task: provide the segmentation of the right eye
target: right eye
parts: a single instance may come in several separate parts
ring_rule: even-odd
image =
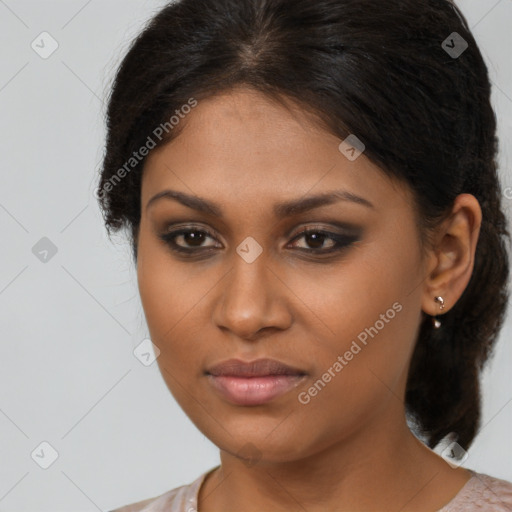
[[[201,245],[209,238],[214,239],[213,235],[207,230],[203,228],[188,227],[186,228],[181,228],[173,231],[169,231],[159,235],[159,238],[165,242],[172,250],[181,253],[189,254],[211,249],[216,245],[205,246]]]

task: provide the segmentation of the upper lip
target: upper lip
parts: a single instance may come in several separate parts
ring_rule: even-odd
[[[301,376],[307,374],[304,371],[286,364],[277,360],[265,358],[266,359],[258,359],[250,362],[246,362],[238,359],[229,359],[213,366],[207,369],[205,373],[215,376],[257,377],[276,375],[286,375]]]

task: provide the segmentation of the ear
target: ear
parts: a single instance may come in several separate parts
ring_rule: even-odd
[[[455,200],[450,217],[444,221],[438,229],[427,263],[428,275],[424,282],[424,291],[422,301],[422,310],[429,315],[433,316],[445,313],[451,309],[463,293],[468,284],[472,274],[476,248],[481,226],[482,214],[478,200],[472,194],[460,194]],[[441,296],[444,300],[444,308],[441,312],[438,303],[433,300],[437,296]]]

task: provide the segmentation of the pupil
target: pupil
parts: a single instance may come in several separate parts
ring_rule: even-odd
[[[307,239],[307,243],[313,247],[314,248],[321,248],[323,244],[324,239],[326,235],[315,233],[311,234],[306,234]],[[312,241],[313,243],[310,242]]]
[[[186,243],[194,246],[200,246],[203,241],[203,238],[204,234],[195,232],[189,232],[184,234],[184,238]]]

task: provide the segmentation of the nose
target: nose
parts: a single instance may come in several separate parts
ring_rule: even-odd
[[[291,325],[292,317],[287,298],[291,292],[268,264],[267,258],[263,254],[250,264],[235,253],[232,268],[222,280],[219,286],[213,313],[213,320],[217,327],[245,340],[254,341],[273,331],[285,330]]]

